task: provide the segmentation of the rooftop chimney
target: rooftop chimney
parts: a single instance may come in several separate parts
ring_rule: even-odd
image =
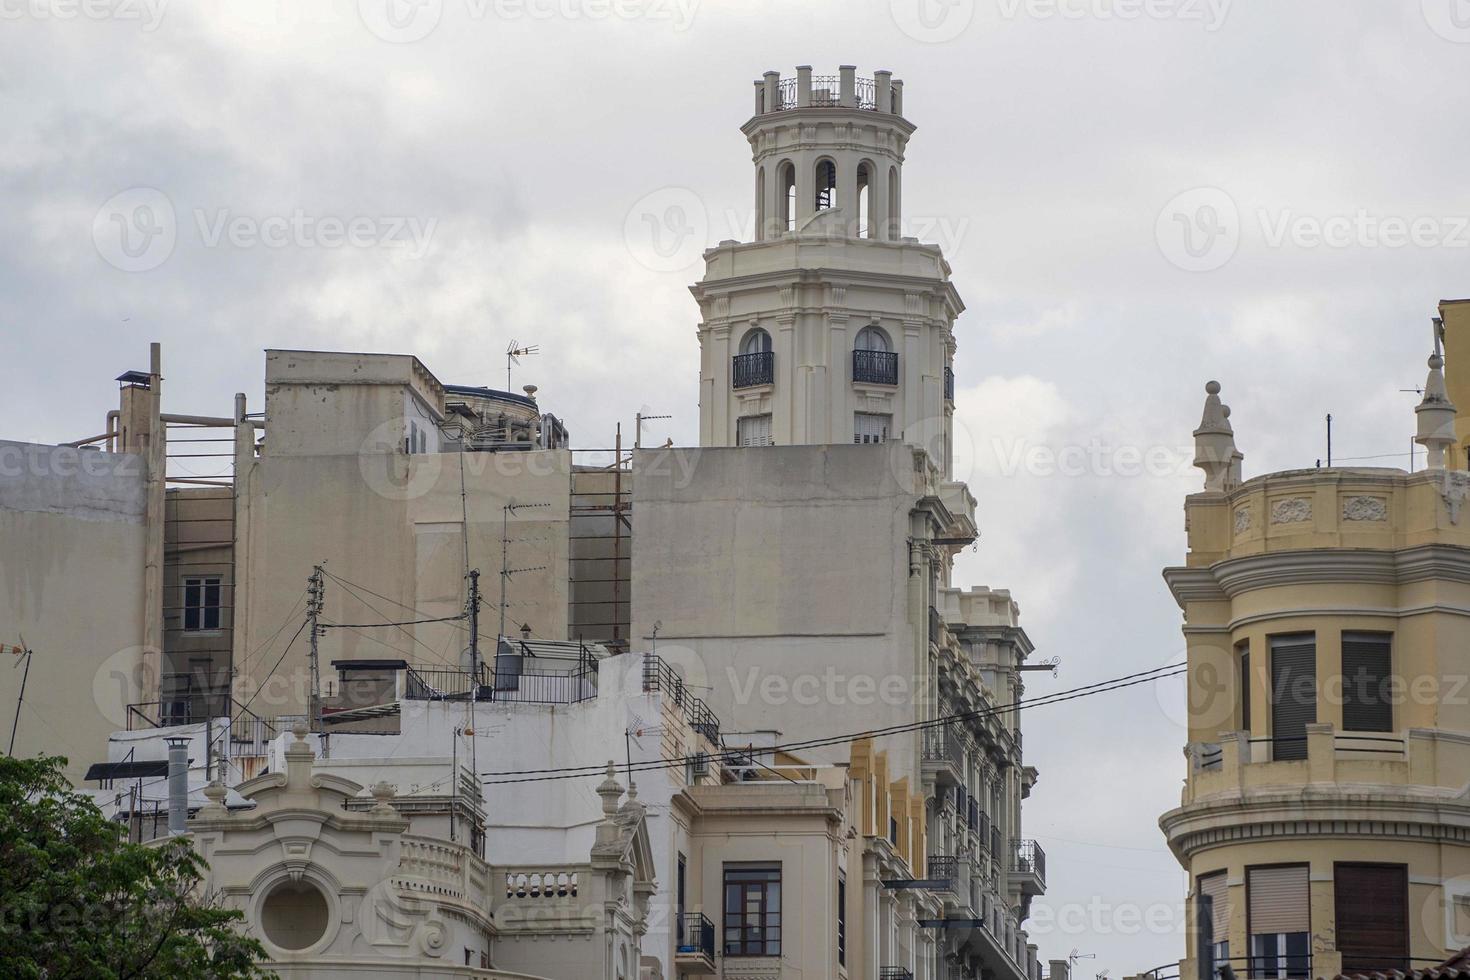
[[[170,835],[178,835],[186,832],[188,804],[188,750],[190,739],[182,737],[166,738],[168,749],[168,830]]]

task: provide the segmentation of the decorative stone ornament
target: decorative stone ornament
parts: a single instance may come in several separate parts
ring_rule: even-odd
[[[1239,483],[1240,462],[1245,457],[1237,451],[1229,418],[1229,408],[1223,405],[1219,397],[1221,385],[1212,379],[1205,386],[1207,396],[1200,426],[1194,431],[1195,443],[1195,457],[1192,464],[1205,472],[1205,491],[1210,492],[1226,492]]]
[[[1272,505],[1270,521],[1274,525],[1300,523],[1305,523],[1312,519],[1312,504],[1310,499],[1305,497],[1294,497],[1275,501]]]
[[[1443,370],[1443,359],[1436,344],[1436,351],[1428,359],[1429,372],[1426,380],[1423,398],[1415,410],[1418,424],[1415,441],[1426,448],[1428,462],[1426,467],[1432,471],[1444,471],[1444,451],[1455,442],[1454,425],[1456,409],[1449,399],[1446,391]]]
[[[1387,500],[1381,497],[1363,495],[1344,498],[1342,508],[1342,519],[1348,522],[1381,522],[1387,520]]]

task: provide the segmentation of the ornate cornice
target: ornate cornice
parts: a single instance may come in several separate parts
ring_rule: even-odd
[[[1470,549],[1460,546],[1435,544],[1396,550],[1371,550],[1327,548],[1283,551],[1223,560],[1206,567],[1167,567],[1163,574],[1173,596],[1181,606],[1193,601],[1225,601],[1250,591],[1291,585],[1344,583],[1398,585],[1430,580],[1470,583]]]

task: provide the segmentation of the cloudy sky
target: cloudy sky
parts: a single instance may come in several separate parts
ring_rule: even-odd
[[[962,468],[981,504],[983,535],[959,582],[1013,588],[1039,655],[1061,657],[1061,677],[1031,676],[1034,694],[1173,662],[1182,651],[1178,614],[1158,571],[1183,559],[1182,496],[1201,483],[1186,455],[1209,377],[1222,381],[1249,474],[1311,464],[1324,453],[1323,415],[1336,418],[1335,456],[1404,466],[1415,397],[1399,390],[1422,384],[1435,301],[1470,295],[1470,4],[1463,0],[566,0],[194,0],[0,0],[0,403],[3,438],[56,442],[99,433],[119,371],[146,366],[148,341],[163,342],[169,411],[226,414],[237,389],[259,407],[265,346],[414,352],[448,382],[501,385],[510,340],[541,345],[515,380],[541,384],[544,404],[565,417],[579,446],[602,446],[641,409],[674,417],[649,435],[697,441],[695,307],[688,294],[702,245],[749,235],[750,152],[738,130],[752,107],[751,80],[767,69],[889,68],[906,81],[906,113],[915,123],[903,195],[912,233],[943,244],[969,309],[958,326],[957,394]],[[1183,928],[1152,934],[1136,922],[1180,902],[1186,884],[1158,834],[1156,816],[1177,801],[1183,773],[1177,690],[1146,687],[1035,711],[1027,722],[1028,760],[1042,770],[1027,821],[1049,852],[1050,891],[1031,931],[1046,957],[1094,953],[1078,969],[1120,977],[1179,957]],[[665,219],[677,205],[690,242],[671,256],[651,247],[645,215]],[[1130,453],[1154,449],[1154,464],[1137,473]]]

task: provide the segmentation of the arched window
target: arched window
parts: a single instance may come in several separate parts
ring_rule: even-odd
[[[769,333],[763,329],[756,328],[749,331],[742,340],[740,347],[740,354],[748,354],[767,353],[772,350],[772,342]]]
[[[794,164],[788,160],[778,166],[777,204],[780,210],[778,227],[786,231],[794,231],[796,227],[796,185]]]
[[[889,338],[878,326],[868,326],[860,330],[855,339],[855,349],[865,351],[886,352],[890,350]]]
[[[837,168],[833,160],[825,159],[818,162],[816,167],[815,194],[815,208],[819,211],[837,207]]]
[[[860,238],[872,238],[870,206],[871,195],[872,165],[865,161],[860,163],[857,172],[857,233]]]

